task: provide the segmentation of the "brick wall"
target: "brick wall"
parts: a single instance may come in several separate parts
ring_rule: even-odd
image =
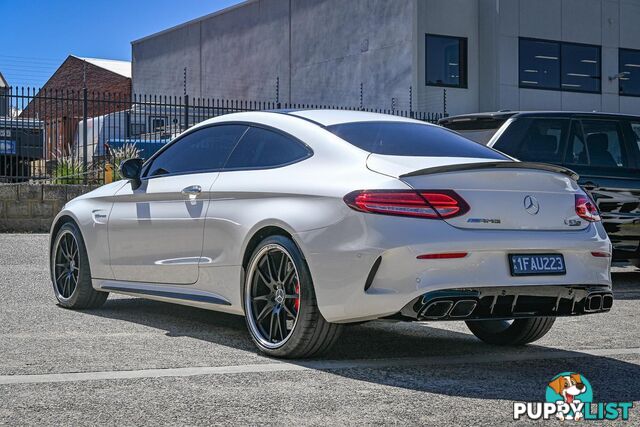
[[[86,192],[90,191],[93,187],[86,185],[25,184],[0,184],[0,232],[27,232],[31,233],[42,232],[48,232],[55,216],[66,202]]]

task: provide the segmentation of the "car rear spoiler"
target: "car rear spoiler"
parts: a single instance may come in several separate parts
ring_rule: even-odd
[[[494,169],[527,169],[540,170],[558,173],[565,175],[576,181],[579,179],[579,175],[570,169],[552,164],[529,162],[500,161],[496,162],[468,163],[433,167],[414,171],[400,176],[402,178],[440,173],[464,171],[471,170]]]

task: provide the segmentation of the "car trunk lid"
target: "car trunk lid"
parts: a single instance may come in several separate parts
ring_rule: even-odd
[[[552,165],[507,161],[489,161],[485,159],[433,158],[418,158],[395,156],[383,156],[372,154],[367,161],[367,166],[372,170],[398,178],[414,189],[425,190],[453,190],[469,204],[470,210],[463,215],[446,219],[446,222],[455,227],[468,229],[537,230],[577,230],[586,228],[589,224],[577,216],[575,209],[575,194],[581,190],[576,182],[577,175],[568,169]]]

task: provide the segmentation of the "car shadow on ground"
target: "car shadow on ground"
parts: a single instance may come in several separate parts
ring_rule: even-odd
[[[595,401],[640,401],[640,385],[632,379],[640,378],[640,365],[608,357],[588,355],[572,351],[570,344],[565,351],[537,345],[512,348],[486,345],[471,335],[430,326],[424,323],[410,323],[371,322],[346,327],[337,345],[324,357],[310,360],[287,361],[349,379],[445,395],[481,399],[498,399],[520,401],[544,401],[544,391],[551,378],[561,372],[574,371],[586,376],[594,388]],[[87,314],[135,323],[166,331],[167,337],[184,336],[253,353],[257,352],[249,337],[243,317],[189,307],[135,298],[109,299],[102,309],[86,311]],[[427,358],[425,362],[410,366],[390,363],[372,368],[356,364],[348,368],[332,368],[328,362],[401,358]],[[496,362],[473,363],[473,357],[485,358],[496,355]],[[467,357],[466,362],[446,363],[446,358]],[[440,363],[430,366],[428,358],[439,359]],[[516,360],[503,360],[505,356],[513,356]]]

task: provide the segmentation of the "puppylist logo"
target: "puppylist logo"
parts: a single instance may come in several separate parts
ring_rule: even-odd
[[[562,420],[629,420],[629,410],[633,407],[633,402],[593,402],[593,391],[590,383],[583,375],[573,372],[564,372],[557,375],[546,385],[546,402],[515,402],[513,416],[515,421],[525,417],[534,420],[556,418]]]

